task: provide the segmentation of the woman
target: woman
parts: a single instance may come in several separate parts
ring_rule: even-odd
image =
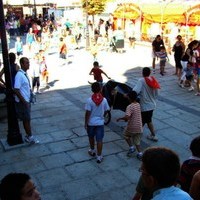
[[[182,36],[180,35],[179,34],[176,38],[177,40],[173,46],[172,52],[173,50],[174,54],[174,57],[176,70],[175,75],[178,75],[176,76],[180,77],[182,69],[181,60],[182,56],[183,57],[185,49],[185,46],[182,40]]]
[[[188,65],[188,64],[192,65],[190,64],[193,63],[193,59],[192,61],[193,57],[194,49],[196,49],[198,47],[199,43],[199,41],[197,40],[193,40],[193,41],[189,43],[187,49],[186,49],[184,54],[182,58],[181,59],[181,64],[183,68],[182,71],[182,73],[179,79],[180,81],[179,85],[183,88],[184,86],[184,82],[186,78],[186,73]],[[191,91],[194,90],[192,86],[189,90]]]
[[[26,43],[28,46],[29,51],[31,51],[31,48],[34,41],[36,40],[35,35],[33,32],[33,29],[31,28],[29,28],[29,30],[26,36]]]

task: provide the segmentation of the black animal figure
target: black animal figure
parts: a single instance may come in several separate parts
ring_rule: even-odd
[[[103,95],[107,100],[110,107],[110,108],[115,109],[117,109],[125,112],[126,108],[130,103],[127,97],[126,96],[132,89],[131,87],[123,83],[117,82],[113,80],[109,80],[103,87],[102,89],[102,93]],[[103,124],[107,125],[110,122],[111,118],[111,112],[107,112],[104,117],[105,117],[105,123]]]

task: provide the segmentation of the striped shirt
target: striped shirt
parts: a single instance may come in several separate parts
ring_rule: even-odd
[[[156,52],[157,56],[161,59],[159,60],[166,60],[167,56],[167,53],[162,51],[158,52]]]
[[[142,133],[143,130],[142,125],[141,111],[140,104],[138,103],[131,103],[128,107],[127,105],[126,111],[126,115],[131,117],[130,118],[128,121],[128,123],[126,129],[128,132],[135,133]]]

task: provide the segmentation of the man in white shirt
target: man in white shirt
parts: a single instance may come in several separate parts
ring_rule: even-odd
[[[31,121],[30,113],[31,111],[31,102],[30,104],[31,98],[31,88],[29,79],[26,73],[26,72],[29,68],[30,62],[29,64],[29,59],[25,57],[22,57],[20,60],[21,69],[19,70],[18,71],[15,77],[14,89],[15,95],[15,104],[17,115],[20,120],[22,120],[25,131],[27,135],[25,137],[25,141],[32,144],[36,143],[40,143],[39,142],[36,138],[34,138],[32,134],[30,121]]]

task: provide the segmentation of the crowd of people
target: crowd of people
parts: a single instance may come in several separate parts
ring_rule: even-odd
[[[194,138],[191,143],[190,148],[192,156],[181,165],[178,155],[173,151],[167,148],[161,147],[153,147],[142,150],[140,145],[144,126],[146,123],[151,133],[146,138],[157,143],[158,140],[153,123],[153,113],[156,108],[156,102],[160,85],[156,79],[151,73],[155,74],[156,64],[156,58],[159,58],[160,72],[161,76],[165,76],[165,65],[168,58],[166,48],[161,36],[157,35],[155,39],[152,43],[152,70],[148,67],[142,68],[142,76],[138,81],[131,92],[126,95],[130,102],[125,111],[125,115],[117,119],[127,122],[123,135],[128,145],[128,149],[127,156],[131,157],[137,149],[137,158],[142,161],[140,170],[141,174],[133,200],[182,199],[188,200],[193,199],[198,200],[200,195],[199,193],[200,167],[200,137]],[[45,21],[41,16],[37,21],[30,19],[27,25],[23,19],[8,18],[6,26],[11,37],[17,36],[15,44],[15,53],[9,53],[9,59],[11,67],[12,84],[13,92],[15,96],[15,107],[18,118],[22,120],[26,135],[24,140],[29,143],[36,144],[40,141],[32,134],[31,125],[31,104],[34,93],[40,93],[40,78],[42,77],[47,87],[49,75],[45,54],[49,47],[54,31],[58,29],[53,16]],[[104,117],[105,113],[110,110],[107,100],[102,94],[102,85],[103,79],[101,74],[104,74],[109,80],[110,78],[103,70],[99,69],[99,63],[95,60],[94,65],[89,74],[94,76],[95,82],[91,84],[92,95],[87,100],[85,107],[85,128],[88,135],[89,143],[89,147],[88,154],[97,159],[97,163],[101,163],[103,159]],[[186,47],[179,34],[173,48],[175,63],[175,71],[180,87],[184,88],[188,87],[189,92],[194,90],[194,83],[196,83],[196,95],[200,97],[200,90],[199,86],[200,78],[200,42],[196,40],[191,41]],[[25,174],[11,173],[2,179],[0,186],[0,198],[3,200],[39,200],[40,196],[29,176]],[[58,45],[60,59],[65,63],[67,59],[68,45],[69,35],[71,35],[71,31],[68,23],[65,28],[60,30]],[[19,37],[26,33],[26,44],[29,52],[34,54],[29,58],[24,55],[24,50],[23,43]],[[118,41],[120,48],[124,45],[124,36],[120,28],[114,39]],[[80,49],[79,43],[82,36],[80,32],[76,30],[75,39],[75,48]],[[2,91],[6,91],[6,83],[2,77],[4,72],[3,68],[0,73],[0,79]],[[101,25],[96,31],[96,45],[102,36],[101,31]],[[28,77],[27,73],[31,63],[32,66],[31,83]],[[20,187],[16,188],[12,186],[15,182],[20,183]],[[19,60],[20,66],[16,65],[16,56]],[[111,25],[107,24],[107,31],[108,32]],[[19,30],[15,30],[18,23]]]
[[[181,35],[179,35],[175,38],[177,39],[175,43],[172,48],[172,52],[174,52],[175,69],[175,73],[173,74],[177,75],[178,79],[178,84],[179,84],[181,88],[188,88],[188,91],[192,91],[196,90],[195,96],[200,96],[200,90],[199,86],[200,80],[200,41],[196,40],[194,40],[188,43],[188,45],[184,44],[183,40]],[[160,58],[160,73],[163,77],[165,73],[165,65],[168,58],[165,45],[161,36],[157,35],[155,39],[152,43],[152,49],[153,61],[152,63],[153,73],[155,73],[155,64],[156,58]],[[196,85],[196,87],[193,86]]]

